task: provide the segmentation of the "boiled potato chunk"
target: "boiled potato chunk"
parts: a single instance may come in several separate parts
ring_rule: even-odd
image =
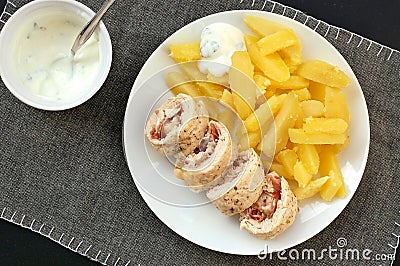
[[[346,138],[346,134],[340,134],[318,133],[307,133],[303,130],[305,129],[299,129],[291,128],[288,130],[288,134],[290,138],[290,141],[294,143],[305,144],[342,144],[345,142]]]
[[[220,99],[221,101],[222,102],[233,109],[234,109],[233,98],[232,94],[230,94],[232,93],[228,91],[230,90],[225,89],[224,90]]]
[[[222,96],[225,87],[216,83],[214,83],[206,81],[200,81],[196,82],[196,84],[199,88],[200,92],[205,96],[210,97],[217,99],[220,99]]]
[[[266,36],[261,39],[257,42],[257,45],[260,50],[261,54],[266,55],[276,52],[284,48],[286,48],[295,44],[296,44],[297,40],[297,36],[295,34],[292,30],[283,30]]]
[[[290,73],[294,73],[302,62],[302,46],[300,40],[298,40],[295,44],[289,47],[283,49],[278,52],[287,66],[288,66]]]
[[[278,53],[274,53],[267,55],[262,55],[259,49],[256,44],[255,40],[250,36],[245,36],[246,46],[252,62],[262,71],[265,76],[276,81],[281,82],[286,81],[290,78],[290,74],[289,70],[287,66]]]
[[[203,73],[198,69],[198,65],[197,61],[190,61],[192,62],[187,62],[179,65],[180,70],[182,71],[184,75],[188,77],[191,81],[206,81],[207,79],[207,75]]]
[[[281,94],[283,95],[276,96],[272,96],[267,102],[260,105],[256,110],[256,111],[249,115],[244,122],[244,124],[248,131],[259,131],[263,126],[264,125],[271,122],[274,115],[279,111],[282,106],[287,94]]]
[[[245,74],[248,78],[252,79],[254,75],[254,66],[247,51],[235,51],[231,58],[232,62],[232,66],[240,71]]]
[[[264,76],[260,74],[254,74],[253,78],[257,86],[262,93],[265,93],[267,89],[267,87],[271,85],[271,81],[267,78]]]
[[[240,150],[245,150],[249,148],[254,148],[259,144],[261,140],[261,136],[259,132],[248,132],[247,134],[243,134],[240,138],[239,140]]]
[[[235,109],[241,119],[244,120],[250,115],[253,111],[252,107],[249,105],[248,101],[244,100],[241,96],[234,92],[232,92],[233,102]]]
[[[296,152],[290,149],[286,149],[279,152],[276,157],[279,162],[283,165],[290,176],[293,176],[294,172],[294,167],[298,159]]]
[[[275,115],[276,115],[283,105],[284,102],[287,96],[287,94],[282,94],[278,95],[275,95],[269,98],[268,100],[268,104],[272,113]]]
[[[320,83],[325,84],[332,87],[340,88],[344,88],[348,86],[351,81],[349,77],[342,71],[337,67],[330,64],[326,62],[318,60],[311,60],[303,63],[297,68],[296,73],[301,76],[310,80]]]
[[[322,198],[327,201],[331,201],[337,193],[344,183],[340,167],[333,149],[331,146],[326,146],[323,150],[320,155],[320,168],[319,170],[321,175],[324,176],[329,175],[331,178],[325,183],[320,192]],[[340,195],[343,196],[343,191],[342,191]]]
[[[279,31],[288,30],[289,28],[284,26],[281,24],[271,21],[259,17],[253,16],[246,16],[244,19],[244,23],[256,34],[261,37],[262,37],[275,33]]]
[[[341,89],[329,87],[327,87],[329,86],[325,87],[325,117],[330,118],[340,118],[342,119],[348,123],[350,122],[350,116],[347,103],[346,97]]]
[[[306,133],[320,133],[339,134],[344,133],[347,131],[348,125],[343,119],[337,118],[314,118],[310,117],[305,119],[305,124],[304,122],[303,128]]]
[[[305,100],[300,103],[300,105],[302,109],[304,117],[320,117],[324,115],[324,105],[322,102],[315,100]]]
[[[330,176],[326,176],[319,178],[310,182],[307,186],[303,187],[299,187],[295,188],[292,190],[298,200],[300,200],[312,197],[313,196],[319,192],[325,183],[329,180]]]
[[[293,175],[292,177],[287,171],[285,167],[281,164],[276,162],[272,162],[271,166],[270,167],[270,171],[274,171],[278,173],[278,175],[285,177],[287,179],[293,179]]]
[[[256,101],[258,88],[257,87],[253,80],[254,72],[254,67],[247,52],[243,51],[238,51],[233,54],[232,59],[232,66],[229,71],[229,81],[233,96],[233,101],[236,109],[239,113],[242,120],[246,119],[254,109]]]
[[[263,139],[262,146],[260,149],[267,156],[271,154],[275,147],[275,154],[282,150],[286,145],[288,141],[289,137],[288,133],[288,129],[293,127],[298,117],[300,111],[300,106],[296,95],[291,91],[286,97],[282,107],[279,111],[275,118],[275,128],[271,127]]]
[[[307,144],[297,144],[296,147],[296,151],[300,161],[301,161],[308,172],[312,174],[316,174],[318,173],[320,161],[319,160],[319,156],[316,148],[315,145]]]
[[[219,77],[220,76],[215,76],[210,73],[208,73],[207,76],[207,80],[220,84],[220,85],[229,86],[229,78],[228,74],[225,74]]]
[[[294,90],[293,91],[298,97],[298,101],[301,102],[307,100],[309,100],[311,97],[310,93],[307,88],[302,88],[304,89]]]
[[[269,104],[266,102],[258,107],[255,112],[251,113],[246,119],[244,122],[245,127],[248,131],[253,132],[260,131],[263,125],[267,123],[272,121],[273,117]]]
[[[320,101],[320,102],[324,103],[325,101],[325,88],[326,86],[327,85],[312,81],[309,81],[309,90],[311,95],[311,99]]]
[[[249,144],[251,148],[255,148],[261,141],[261,136],[260,132],[249,132],[248,135],[249,140]]]
[[[309,173],[302,162],[298,160],[295,164],[293,170],[294,175],[294,179],[298,182],[299,186],[299,187],[303,188],[307,186],[307,184],[311,181],[312,177],[312,174]]]
[[[198,87],[192,82],[188,81],[188,78],[178,72],[169,72],[166,77],[166,81],[167,85],[170,89],[175,95],[182,93],[186,94],[192,97],[196,97],[201,96],[201,93]]]
[[[184,62],[201,59],[200,46],[200,42],[192,42],[194,43],[176,44],[171,44],[169,48],[170,48],[171,55],[174,60],[179,63]]]
[[[273,80],[271,80],[271,85],[268,87],[270,88],[288,90],[296,90],[306,88],[308,88],[309,84],[309,81],[306,79],[302,77],[294,75],[291,75],[289,79],[287,81],[281,82],[277,82]]]

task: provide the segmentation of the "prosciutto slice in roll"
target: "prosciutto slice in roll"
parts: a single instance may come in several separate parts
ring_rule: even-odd
[[[290,189],[286,180],[274,172],[270,172],[267,176],[263,186],[263,191],[259,199],[248,208],[240,214],[240,229],[245,229],[250,233],[261,239],[272,239],[287,229],[294,221],[298,210],[297,203],[297,199]]]
[[[163,104],[152,114],[147,122],[145,129],[145,133],[149,141],[154,148],[161,153],[167,156],[176,156],[181,152],[185,155],[192,153],[197,146],[199,141],[203,137],[208,125],[208,113],[204,105],[201,101],[197,102],[192,98],[185,94],[179,94],[176,96],[170,98]]]
[[[265,175],[260,158],[253,149],[250,149],[245,151],[240,152],[234,161],[219,179],[217,185],[207,192],[207,196],[213,203],[216,208],[223,214],[229,216],[242,212],[253,204],[260,196],[262,192],[262,187]]]
[[[232,157],[232,144],[230,135],[228,129],[221,123],[214,121],[210,121],[206,132],[204,136],[197,144],[197,146],[192,153],[186,156],[182,156],[178,157],[174,171],[174,173],[177,177],[186,181],[192,191],[197,192],[203,191],[210,188],[209,186],[212,181],[221,176],[226,169],[228,167]]]

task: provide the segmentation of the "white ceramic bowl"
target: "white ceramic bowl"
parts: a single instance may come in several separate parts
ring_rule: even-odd
[[[331,223],[344,209],[354,194],[361,180],[367,160],[368,155],[370,131],[367,106],[360,86],[351,68],[339,52],[326,40],[320,35],[311,29],[287,17],[262,11],[248,10],[236,10],[211,15],[200,19],[184,27],[173,34],[160,45],[149,58],[138,75],[129,98],[125,115],[123,136],[126,159],[136,185],[144,200],[161,221],[181,236],[201,246],[214,250],[227,253],[247,255],[257,255],[260,251],[271,252],[290,248],[307,240],[317,234]],[[351,85],[342,90],[346,96],[351,116],[350,131],[350,145],[340,153],[338,157],[343,176],[347,194],[344,199],[335,198],[332,202],[325,202],[317,196],[300,204],[300,211],[293,225],[286,231],[272,240],[260,240],[250,235],[247,231],[239,230],[239,221],[237,215],[232,217],[224,217],[210,204],[183,207],[176,204],[171,204],[171,199],[177,198],[190,203],[192,199],[203,197],[203,202],[207,201],[205,194],[196,194],[184,187],[175,185],[171,180],[175,182],[183,181],[174,177],[173,172],[174,166],[152,148],[147,142],[143,132],[148,114],[156,101],[168,89],[164,80],[166,72],[177,71],[170,67],[175,64],[170,55],[169,44],[199,41],[201,30],[207,25],[216,22],[229,23],[239,28],[246,34],[251,34],[243,22],[243,18],[247,15],[253,15],[280,23],[293,29],[299,37],[303,45],[303,58],[308,59],[317,59],[326,61],[341,68],[351,78]]]
[[[41,97],[35,94],[24,85],[16,67],[11,67],[16,56],[12,52],[12,38],[20,24],[25,22],[34,14],[42,13],[47,15],[51,10],[60,9],[64,12],[70,12],[78,15],[82,17],[87,21],[96,14],[91,9],[79,2],[72,0],[36,0],[25,5],[16,11],[9,19],[0,33],[0,74],[4,83],[10,91],[14,95],[23,102],[37,108],[47,110],[63,110],[75,107],[83,103],[89,99],[100,89],[108,74],[111,66],[112,56],[112,47],[110,37],[105,25],[101,22],[99,25],[98,35],[99,39],[99,65],[95,77],[89,82],[87,86],[82,87],[82,92],[68,99],[54,100]]]

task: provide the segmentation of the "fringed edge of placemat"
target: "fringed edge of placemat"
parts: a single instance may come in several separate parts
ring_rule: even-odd
[[[97,249],[88,241],[83,239],[79,239],[69,233],[65,233],[60,229],[35,219],[18,211],[13,211],[6,207],[1,209],[0,219],[1,219],[19,226],[41,235],[51,240],[72,251],[88,258],[93,261],[98,262],[104,265],[123,266],[127,266],[131,264],[131,260],[124,260],[119,257],[115,256],[111,253],[105,253],[101,250],[95,251]]]
[[[329,41],[329,39],[339,40],[337,39],[344,34],[347,39],[346,44],[350,45],[351,44],[360,49],[364,49],[368,52],[374,52],[377,57],[384,56],[388,62],[392,57],[394,53],[400,54],[399,51],[370,39],[366,38],[342,28],[332,25],[308,15],[303,12],[296,9],[271,0],[240,0],[239,6],[245,6],[249,8],[269,12],[287,17],[305,25],[322,36]]]
[[[14,4],[11,0],[7,0],[6,4],[3,9],[0,16],[0,32],[4,25],[7,21],[18,8],[16,4]]]
[[[240,0],[238,7],[240,8],[245,4],[249,4],[251,8],[284,16],[296,21],[305,25],[325,38],[329,41],[329,37],[337,41],[339,37],[344,34],[349,37],[345,43],[356,45],[356,48],[364,49],[368,52],[374,51],[377,57],[382,56],[386,56],[386,61],[390,61],[394,53],[400,55],[399,51],[339,27],[332,25],[308,15],[301,11],[274,1],[268,0]],[[39,221],[26,215],[21,212],[9,210],[6,206],[1,211],[0,219],[10,222],[23,228],[28,229],[45,237],[76,253],[77,253],[103,265],[111,265],[115,266],[122,265],[127,266],[131,264],[131,260],[125,260],[110,253],[106,253],[99,249],[96,253],[94,246],[89,241],[77,238],[68,233],[63,232],[54,226]],[[7,21],[18,8],[11,0],[8,0],[0,17],[0,32]],[[393,232],[389,239],[395,239],[396,244],[388,243],[389,247],[393,248],[394,257],[400,242],[400,236]],[[400,234],[400,222],[393,221]],[[391,263],[393,266],[394,260]]]

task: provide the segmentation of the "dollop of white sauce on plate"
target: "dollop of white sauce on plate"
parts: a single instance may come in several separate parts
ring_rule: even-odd
[[[206,73],[208,72],[215,76],[219,77],[228,72],[232,63],[231,58],[235,51],[245,51],[246,49],[244,42],[244,35],[241,30],[227,23],[213,23],[204,28],[201,34],[200,52],[203,60],[198,63],[198,66],[201,72]]]
[[[55,9],[45,13],[40,13],[28,19],[26,23],[22,24],[16,32],[16,40],[15,54],[16,58],[15,63],[24,86],[34,94],[47,99],[56,101],[73,99],[84,93],[90,86],[98,71],[100,59],[99,48],[99,41],[97,32],[93,35],[77,53],[73,57],[70,51],[76,37],[86,23],[85,19],[78,14],[70,12]]]

